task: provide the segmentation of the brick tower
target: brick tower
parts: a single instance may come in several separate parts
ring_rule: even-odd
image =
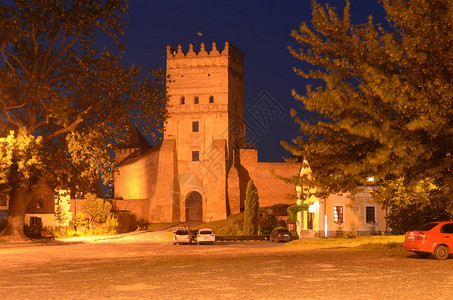
[[[245,145],[245,128],[243,114],[243,54],[226,41],[223,51],[219,51],[213,42],[211,52],[207,52],[202,42],[199,53],[195,52],[192,43],[185,54],[180,44],[177,50],[167,46],[167,85],[169,98],[168,107],[170,116],[165,126],[166,130],[161,150],[161,160],[170,151],[174,151],[172,159],[173,163],[166,166],[164,172],[172,171],[165,178],[173,177],[170,192],[173,205],[173,220],[178,219],[182,221],[197,220],[207,221],[226,218],[231,212],[232,207],[239,209],[240,203],[229,203],[228,194],[228,174],[238,154],[238,150]],[[169,203],[163,199],[154,203]],[[156,212],[156,210],[151,202],[151,212]]]

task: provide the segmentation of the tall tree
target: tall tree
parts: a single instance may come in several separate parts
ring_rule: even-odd
[[[359,185],[366,185],[368,178],[373,177],[380,186],[388,187],[400,180],[409,186],[417,187],[427,181],[432,182],[445,202],[452,202],[453,169],[453,2],[449,0],[380,0],[386,12],[387,25],[375,24],[371,15],[367,24],[351,24],[350,5],[347,0],[341,17],[332,6],[319,4],[314,0],[311,24],[302,23],[298,30],[292,31],[292,35],[301,45],[300,49],[289,48],[291,54],[296,58],[313,66],[313,70],[307,72],[295,67],[295,73],[320,84],[315,89],[308,85],[305,95],[293,91],[295,98],[303,102],[306,109],[317,113],[317,117],[309,122],[296,118],[302,134],[290,143],[283,143],[295,156],[306,157],[310,162],[313,172],[311,185],[322,187],[325,193],[350,190]]]
[[[246,192],[245,207],[244,212],[243,233],[246,235],[253,235],[257,234],[258,230],[259,200],[258,192],[256,187],[252,179],[250,179],[247,186]]]
[[[125,47],[119,43],[124,24],[121,20],[127,9],[127,0],[17,0],[13,6],[0,2],[0,125],[0,189],[10,195],[9,215],[7,225],[1,233],[12,239],[24,239],[23,229],[26,206],[39,184],[47,184],[51,187],[73,188],[76,184],[82,187],[92,187],[102,178],[105,183],[111,180],[114,163],[110,156],[113,145],[125,139],[132,128],[137,125],[146,134],[153,134],[167,116],[164,79],[158,71],[143,76],[137,67],[124,68],[120,63]]]

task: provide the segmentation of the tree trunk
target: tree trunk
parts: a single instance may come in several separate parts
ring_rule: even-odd
[[[9,212],[6,225],[0,235],[5,236],[7,240],[14,241],[24,241],[28,239],[25,235],[24,230],[24,222],[27,205],[30,199],[27,194],[27,189],[24,187],[17,187],[14,191],[9,204]]]

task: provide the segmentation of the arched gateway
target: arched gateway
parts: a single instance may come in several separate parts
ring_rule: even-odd
[[[199,192],[193,191],[188,194],[187,195],[185,200],[186,216],[186,221],[202,221],[203,216],[202,211],[202,196]]]

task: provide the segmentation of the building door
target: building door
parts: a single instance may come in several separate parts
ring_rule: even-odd
[[[195,191],[191,191],[186,197],[186,221],[202,221],[202,198],[201,194]]]
[[[314,213],[307,213],[307,229],[311,229],[311,231],[314,227],[313,226]]]

